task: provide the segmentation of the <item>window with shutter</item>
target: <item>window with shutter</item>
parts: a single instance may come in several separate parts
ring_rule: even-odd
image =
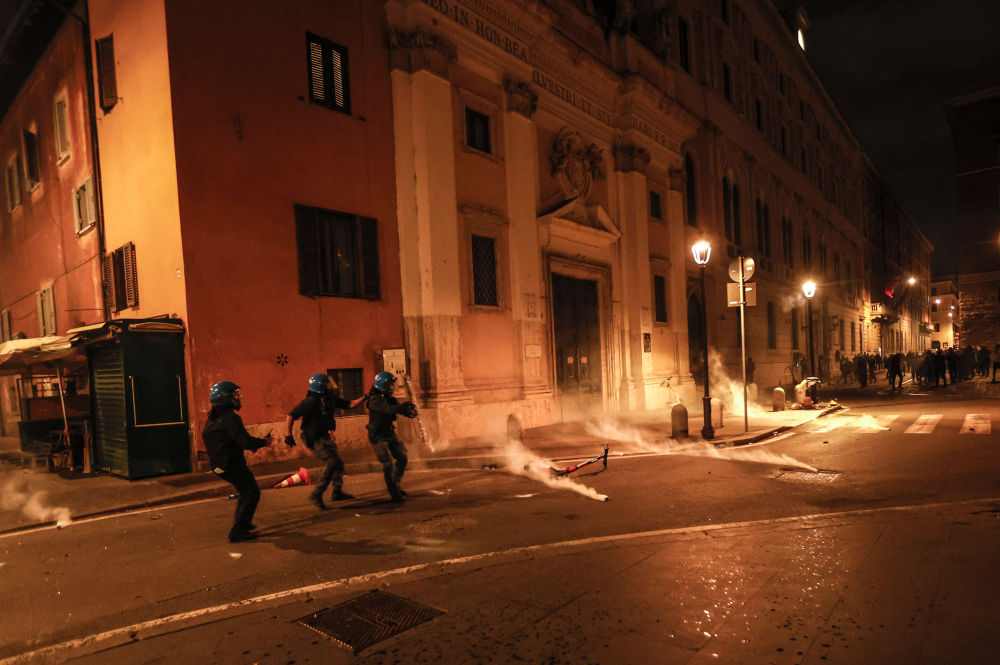
[[[11,316],[9,310],[0,311],[0,342],[5,342],[11,340]]]
[[[380,273],[377,220],[352,214],[299,205],[295,205],[300,294],[308,296],[337,296],[380,299]]]
[[[46,329],[44,314],[44,307],[42,290],[41,291],[36,292],[36,311],[39,329],[38,337],[44,337]]]
[[[57,155],[60,160],[67,158],[70,153],[69,122],[68,117],[68,105],[66,96],[56,98],[54,106],[55,135],[57,151]]]
[[[22,201],[17,159],[17,155],[14,155],[7,164],[5,172],[5,177],[7,193],[8,208],[11,212],[20,205]]]
[[[105,294],[107,307],[109,312],[114,313],[119,312],[117,293],[119,282],[116,278],[115,261],[115,252],[111,252],[105,256],[104,263],[105,285]]]
[[[92,177],[88,177],[85,181],[83,185],[74,192],[73,202],[74,208],[74,217],[76,233],[80,234],[92,227],[96,224],[96,206],[94,189]]]
[[[43,303],[45,323],[45,334],[49,336],[53,336],[57,334],[57,329],[56,314],[54,298],[54,286],[51,286],[43,291]]]
[[[307,56],[310,102],[351,115],[349,73],[349,61],[347,48],[321,37],[307,33]]]
[[[40,159],[39,157],[37,135],[33,132],[28,130],[23,130],[24,164],[24,173],[26,182],[29,190],[34,188],[40,181]]]
[[[104,38],[96,40],[100,102],[102,108],[106,113],[118,102],[116,75],[116,68],[113,39],[113,34]]]
[[[122,247],[123,257],[123,269],[125,280],[125,286],[126,306],[130,308],[138,307],[137,270],[135,256],[135,247],[134,243],[130,242]]]

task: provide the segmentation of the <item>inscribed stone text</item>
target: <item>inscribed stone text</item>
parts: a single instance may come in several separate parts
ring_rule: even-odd
[[[592,102],[537,70],[532,73],[532,81],[540,87],[607,125],[613,128],[619,127],[619,116],[610,113],[605,110],[595,106]]]
[[[528,48],[500,31],[499,29],[455,2],[450,3],[446,0],[421,0],[427,5],[447,16],[460,25],[476,33],[477,35],[525,62],[528,62]]]

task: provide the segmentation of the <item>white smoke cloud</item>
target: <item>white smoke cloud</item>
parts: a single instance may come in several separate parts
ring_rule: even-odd
[[[13,477],[0,488],[0,510],[11,511],[19,511],[26,517],[36,522],[41,523],[55,521],[58,527],[67,526],[72,522],[69,509],[64,507],[46,507],[42,502],[45,493],[40,491],[32,492],[28,490],[28,481],[24,478]]]
[[[818,472],[816,468],[800,461],[786,454],[775,453],[755,448],[727,448],[717,449],[713,444],[705,442],[682,442],[672,439],[658,440],[636,428],[623,425],[606,418],[595,423],[588,423],[587,428],[591,435],[625,444],[630,448],[624,452],[649,452],[663,454],[674,454],[792,466]]]
[[[515,439],[509,439],[503,451],[508,460],[510,471],[517,475],[528,477],[554,489],[569,490],[599,501],[608,501],[609,497],[566,476],[553,476],[550,470],[555,466],[551,461],[537,455]]]

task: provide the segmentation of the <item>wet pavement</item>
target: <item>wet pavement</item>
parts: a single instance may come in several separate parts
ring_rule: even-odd
[[[612,498],[607,504],[500,470],[423,470],[405,476],[411,500],[392,505],[377,475],[350,475],[344,487],[359,497],[320,513],[306,502],[307,487],[265,492],[256,518],[261,540],[232,546],[224,541],[234,504],[218,498],[77,522],[63,530],[43,529],[0,535],[0,621],[4,626],[0,662],[145,663],[149,662],[260,663],[519,663],[794,663],[992,663],[999,644],[1000,611],[992,600],[1000,593],[1000,404],[991,399],[914,401],[902,397],[824,417],[774,441],[738,449],[692,448],[610,460],[608,471],[591,467],[574,474],[576,481]],[[444,611],[443,615],[355,655],[294,620],[378,588]],[[801,472],[806,466],[831,472],[819,483]]]

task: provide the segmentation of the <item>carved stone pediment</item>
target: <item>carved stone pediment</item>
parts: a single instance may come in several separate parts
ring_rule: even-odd
[[[592,247],[602,248],[614,243],[623,235],[603,208],[597,204],[588,204],[579,198],[565,203],[559,207],[538,217],[541,246],[548,246],[553,237]]]

